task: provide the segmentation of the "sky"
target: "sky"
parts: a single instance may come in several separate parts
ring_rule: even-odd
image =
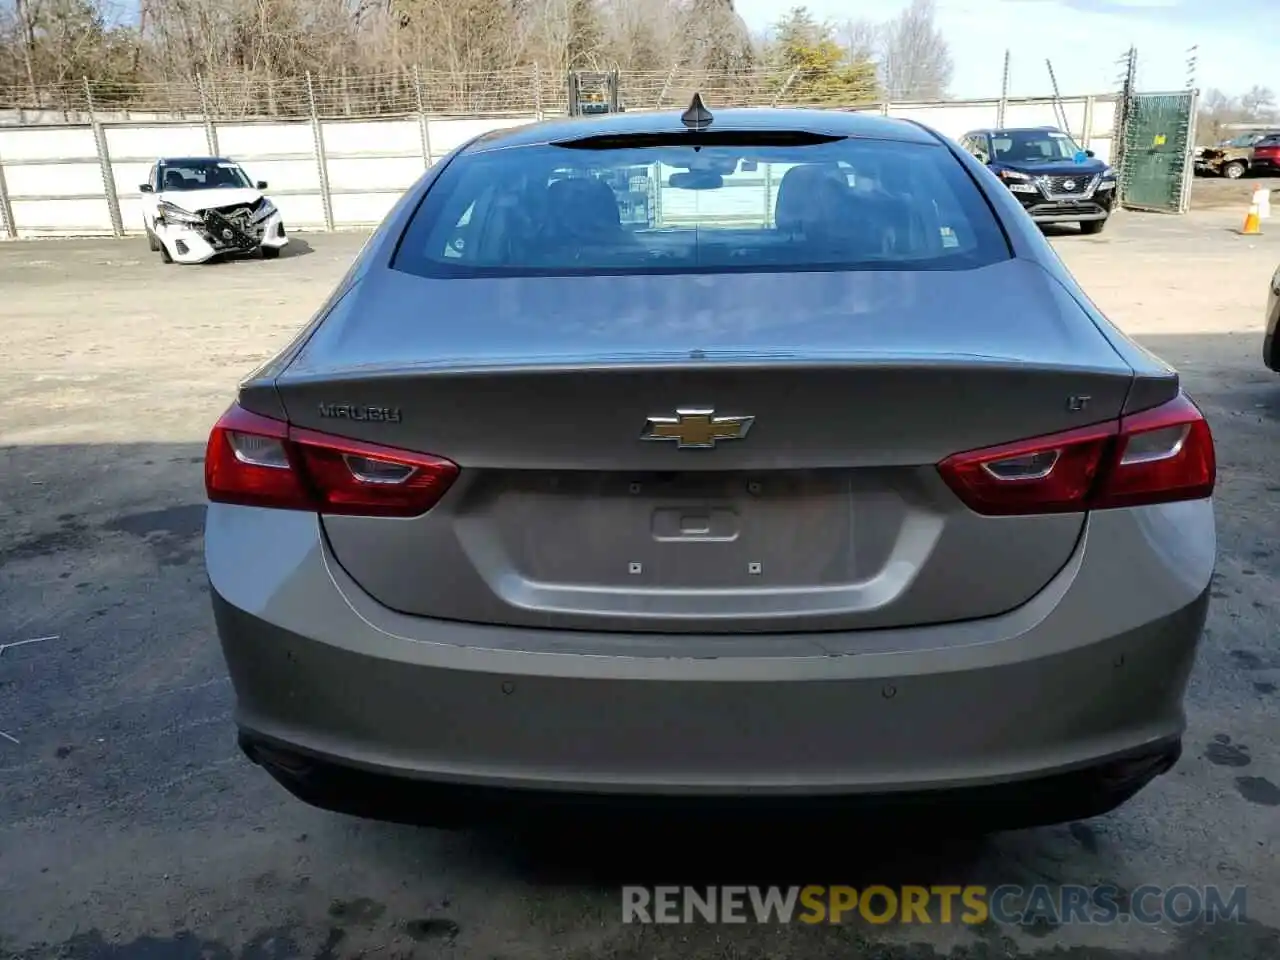
[[[935,0],[939,25],[949,42],[955,64],[951,93],[956,98],[998,97],[1005,49],[1012,49],[1010,95],[1037,96],[1053,93],[1045,61],[1050,58],[1063,96],[1115,91],[1124,68],[1117,63],[1131,44],[1138,48],[1138,89],[1151,92],[1188,88],[1188,49],[1198,45],[1196,84],[1202,91],[1214,86],[1235,95],[1255,85],[1268,86],[1280,94],[1280,0],[959,0]],[[888,20],[906,6],[909,0],[735,0],[735,9],[753,31],[765,29],[800,1],[818,18],[839,21],[864,17],[878,21]]]

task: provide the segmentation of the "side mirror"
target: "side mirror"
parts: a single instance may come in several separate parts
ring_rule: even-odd
[[[990,162],[990,158],[983,151],[979,151],[974,154],[976,159],[981,163],[985,165]]]
[[[268,183],[265,181],[257,181],[256,188],[260,190],[264,190],[268,188]]]
[[[140,192],[144,194],[149,194],[154,193],[154,188],[151,184],[147,183],[148,184],[141,184],[139,187]]]
[[[1092,149],[1088,149],[1084,151],[1087,157],[1092,158],[1096,158],[1096,154]]]

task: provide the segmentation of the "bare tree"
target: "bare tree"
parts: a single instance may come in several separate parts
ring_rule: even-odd
[[[696,70],[730,74],[748,68],[754,61],[754,50],[746,26],[734,9],[732,0],[688,0],[679,10],[679,35],[683,39],[678,53],[680,62]]]
[[[866,19],[849,19],[838,26],[836,33],[837,40],[848,53],[852,59],[877,61],[881,58],[885,31],[882,25]]]
[[[566,52],[565,56],[566,64],[570,69],[599,66],[602,50],[603,29],[599,9],[595,0],[567,0]]]
[[[16,23],[19,34],[18,44],[22,51],[26,77],[34,100],[37,95],[36,75],[34,69],[34,62],[36,46],[35,33],[35,13],[32,7],[31,0],[16,0]]]
[[[1278,121],[1275,105],[1275,96],[1268,87],[1255,86],[1241,96],[1232,96],[1219,89],[1211,88],[1204,92],[1200,100],[1196,129],[1197,142],[1202,145],[1214,145],[1232,136],[1232,125],[1242,123],[1265,123]]]
[[[1263,121],[1271,119],[1276,111],[1276,97],[1271,88],[1255,85],[1240,97],[1240,105],[1244,112],[1249,118]]]
[[[307,110],[312,93],[321,109],[345,116],[414,109],[420,94],[427,109],[470,111],[563,95],[565,70],[617,67],[639,77],[629,94],[634,103],[669,103],[693,89],[712,91],[721,102],[768,102],[780,86],[769,72],[781,69],[765,41],[752,36],[730,0],[0,0],[0,102],[74,109],[84,96],[82,77],[92,78],[96,100],[176,113],[199,110],[205,98],[215,110],[229,115],[294,114]],[[951,70],[945,42],[934,25],[932,0],[917,0],[907,13],[885,26],[857,20],[833,29],[824,23],[805,76],[848,99],[853,89],[864,90],[868,64],[878,62],[898,95],[932,96],[943,92]],[[541,88],[534,98],[529,79],[535,75]],[[1255,97],[1259,109],[1272,101]]]
[[[881,54],[882,83],[890,99],[933,99],[945,96],[953,73],[953,61],[945,38],[936,24],[935,0],[912,0],[911,5],[885,26]]]
[[[614,60],[623,71],[644,73],[669,70],[676,62],[678,46],[674,35],[676,26],[669,15],[671,9],[668,0],[607,0],[602,9],[606,29],[605,46],[612,51]]]

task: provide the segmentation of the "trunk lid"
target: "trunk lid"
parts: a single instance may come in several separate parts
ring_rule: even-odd
[[[324,524],[336,560],[377,600],[406,614],[537,627],[708,632],[870,628],[968,619],[999,614],[1031,598],[1068,560],[1082,530],[1082,515],[984,519],[968,511],[942,482],[933,465],[950,454],[1118,416],[1133,374],[1061,286],[1036,265],[1014,260],[973,271],[679,275],[634,277],[433,280],[387,271],[352,288],[276,383],[291,422],[304,427],[448,457],[463,467],[459,481],[430,513],[410,520],[326,516]],[[696,412],[671,425],[682,409],[729,419],[714,430],[739,437],[701,448],[642,438],[647,432],[703,439],[708,423]]]

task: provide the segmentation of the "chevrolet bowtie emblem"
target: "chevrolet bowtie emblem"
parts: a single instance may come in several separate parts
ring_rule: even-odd
[[[641,436],[642,440],[675,440],[678,448],[715,448],[717,441],[740,439],[745,437],[754,420],[752,416],[714,416],[714,409],[706,408],[677,409],[675,417],[650,417]]]

